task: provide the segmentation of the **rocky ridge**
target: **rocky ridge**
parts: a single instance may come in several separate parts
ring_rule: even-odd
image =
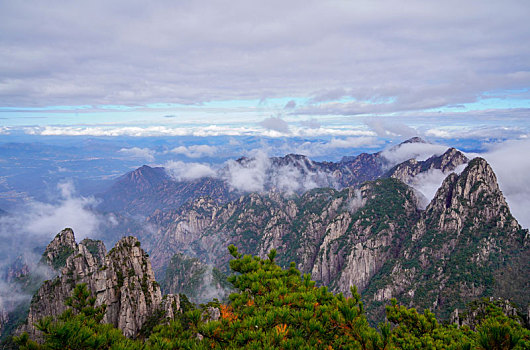
[[[211,199],[201,198],[187,204],[177,210],[156,213],[147,220],[159,229],[153,236],[155,244],[152,250],[155,269],[162,271],[175,252],[190,254],[223,270],[229,258],[225,250],[228,244],[235,244],[244,253],[264,256],[272,248],[277,248],[279,263],[285,265],[294,260],[301,271],[311,273],[314,279],[338,292],[349,293],[350,285],[357,285],[376,319],[384,304],[393,296],[406,305],[431,309],[444,318],[449,318],[447,312],[477,297],[490,296],[507,296],[506,276],[514,277],[514,271],[527,277],[530,271],[528,260],[529,235],[512,216],[497,183],[495,175],[485,160],[478,158],[470,162],[464,171],[459,175],[453,173],[448,176],[425,211],[417,210],[418,201],[413,190],[401,181],[392,177],[365,183],[359,189],[348,188],[338,191],[330,188],[310,190],[301,196],[286,196],[273,192],[266,194],[248,194],[222,205]],[[423,166],[450,169],[465,160],[458,151],[448,150],[442,158],[425,161]],[[519,277],[511,299],[524,306],[530,302],[524,292],[529,286],[526,277]]]
[[[512,271],[513,264],[528,275],[530,268],[529,262],[521,263],[521,258],[529,254],[530,238],[527,230],[523,230],[511,214],[497,183],[495,175],[487,162],[481,158],[475,158],[468,165],[461,175],[451,174],[447,177],[431,202],[411,231],[411,235],[404,240],[399,260],[385,262],[384,273],[376,277],[368,290],[368,294],[373,295],[372,305],[386,301],[395,296],[401,303],[419,308],[428,308],[438,312],[444,318],[448,318],[448,312],[456,308],[463,308],[466,303],[479,297],[507,297],[506,291],[502,289],[505,279],[514,277]],[[513,280],[512,291],[519,291],[510,296],[512,300],[524,308],[530,301],[526,292],[529,283],[526,277],[513,278]]]
[[[433,170],[440,170],[442,173],[447,174],[453,171],[458,167],[469,162],[469,159],[460,151],[454,148],[450,148],[440,156],[433,156],[424,161],[419,161],[413,158],[399,164],[395,166],[385,173],[384,177],[390,177],[398,179],[407,184],[411,184],[415,176],[421,173]]]
[[[46,249],[43,259],[52,266],[60,268],[60,276],[45,282],[33,297],[30,307],[27,324],[23,329],[33,334],[37,332],[32,325],[38,320],[45,316],[57,316],[65,310],[64,302],[71,294],[76,284],[85,283],[96,299],[96,306],[106,305],[106,309],[103,322],[111,324],[120,329],[127,337],[135,337],[141,329],[144,322],[162,307],[167,317],[173,317],[175,312],[179,311],[179,301],[178,296],[167,296],[163,300],[159,286],[155,279],[148,256],[140,246],[140,242],[134,237],[123,237],[107,254],[103,242],[85,239],[80,244],[76,243],[73,231],[67,228],[59,233]],[[64,259],[64,265],[60,266],[66,251],[72,252]]]
[[[343,157],[340,162],[320,162],[314,161],[303,155],[291,154],[282,157],[260,158],[250,158],[244,157],[230,162],[216,173],[216,177],[206,177],[190,180],[174,179],[164,168],[143,166],[120,177],[110,189],[98,196],[102,199],[99,210],[126,213],[133,215],[148,216],[157,210],[173,210],[188,202],[201,197],[208,197],[220,203],[227,203],[249,192],[279,192],[295,193],[300,195],[313,188],[331,187],[339,190],[348,187],[357,186],[367,181],[371,181],[384,176],[391,165],[381,151],[373,154],[364,153],[354,156]],[[238,188],[234,174],[242,171],[259,172],[259,186],[246,189]],[[444,161],[435,156],[428,163],[427,168],[438,168]],[[426,143],[421,139],[416,137],[406,141],[399,145],[415,143]],[[416,169],[411,171],[417,173]]]

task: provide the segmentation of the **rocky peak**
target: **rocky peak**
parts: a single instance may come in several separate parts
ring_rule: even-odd
[[[77,250],[78,246],[75,240],[75,237],[72,228],[66,228],[58,233],[52,241],[48,245],[45,250],[43,254],[43,261],[56,270],[64,266],[66,262],[67,257]]]
[[[440,156],[433,156],[426,160],[424,168],[433,169],[433,168],[443,170],[441,171],[445,173],[450,171],[454,171],[457,167],[468,162],[469,160],[463,153],[458,150],[454,148],[450,148]]]
[[[499,188],[496,176],[492,169],[485,159],[481,158],[474,158],[469,164],[458,179],[458,181],[455,194],[469,200],[471,205],[475,205],[477,201],[486,195],[492,195],[497,196],[500,201],[505,204],[504,198]]]
[[[134,237],[124,237],[106,254],[105,247],[101,241],[90,240],[86,239],[77,245],[72,230],[63,230],[50,245],[55,249],[47,249],[53,258],[57,261],[57,256],[50,253],[58,249],[64,255],[66,251],[59,248],[65,246],[72,250],[65,260],[61,275],[50,281],[46,281],[33,297],[29,312],[27,325],[24,330],[36,335],[33,323],[45,316],[57,316],[65,310],[64,302],[71,294],[76,284],[86,283],[89,289],[96,298],[96,306],[107,305],[103,322],[112,324],[123,332],[127,337],[135,337],[147,319],[161,309],[172,314],[179,310],[178,297],[170,297],[171,302],[162,304],[162,297],[159,285],[156,281],[148,256],[142,248],[139,241]]]
[[[114,325],[123,331],[124,335],[131,337],[135,336],[149,316],[154,314],[162,302],[162,297],[159,285],[156,281],[147,253],[142,249],[140,243],[135,237],[130,236],[122,238],[108,254],[105,260],[107,268],[97,280],[96,296],[98,304],[104,304],[108,305],[103,321]]]
[[[457,213],[460,219],[465,218],[469,213],[474,212],[474,215],[480,215],[480,219],[485,222],[495,218],[505,218],[509,215],[509,211],[503,195],[499,188],[495,174],[489,164],[482,158],[475,158],[469,163],[460,176],[454,173],[448,176],[444,181],[431,202],[427,208],[427,212],[445,212],[452,211]]]
[[[419,137],[413,137],[411,138],[406,140],[390,148],[391,152],[392,150],[396,150],[405,145],[418,143],[423,144],[427,144],[429,143]]]
[[[421,138],[416,136],[402,142],[401,144],[416,143],[427,143],[426,141]]]
[[[528,274],[528,264],[525,260],[528,255],[528,231],[522,229],[510,212],[503,195],[499,188],[495,174],[487,162],[481,158],[476,158],[471,161],[460,175],[453,173],[446,178],[412,230],[412,239],[404,244],[400,259],[390,268],[391,278],[384,287],[378,286],[375,292],[376,300],[383,301],[396,296],[401,303],[413,301],[416,308],[430,308],[444,318],[448,318],[448,312],[478,297],[508,297],[521,305],[528,305],[529,299],[525,291],[527,280],[520,277]],[[513,288],[505,287],[509,283]]]
[[[279,167],[290,166],[294,166],[302,170],[306,170],[312,167],[313,163],[308,157],[304,155],[294,154],[289,154],[283,157],[275,157],[271,158],[273,166]]]
[[[134,184],[142,189],[154,187],[158,186],[163,181],[168,179],[168,176],[165,171],[163,167],[150,167],[144,164],[143,166],[125,175],[122,179],[125,182],[129,182]]]
[[[79,245],[83,245],[90,252],[94,259],[96,259],[97,263],[100,265],[104,264],[105,258],[107,251],[105,246],[103,242],[99,240],[94,240],[86,238],[79,243]]]
[[[415,159],[410,159],[395,166],[386,173],[384,177],[390,177],[398,179],[408,184],[414,184],[414,177],[421,173],[434,169],[441,170],[444,174],[454,170],[459,166],[468,162],[468,158],[461,152],[453,148],[449,148],[444,154],[437,156],[435,155],[424,161],[419,161]]]

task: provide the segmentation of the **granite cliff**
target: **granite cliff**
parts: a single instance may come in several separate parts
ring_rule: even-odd
[[[21,329],[33,334],[37,332],[33,326],[35,322],[45,316],[56,316],[60,314],[66,309],[65,301],[71,294],[76,284],[86,283],[88,288],[96,298],[96,306],[106,305],[106,309],[103,322],[111,324],[120,329],[126,337],[134,337],[138,334],[146,320],[155,314],[157,310],[164,309],[165,317],[172,318],[179,309],[179,296],[168,295],[163,300],[160,288],[155,279],[148,256],[140,246],[140,242],[134,237],[124,237],[107,253],[103,242],[86,239],[77,244],[72,229],[65,229],[59,233],[47,247],[43,257],[44,261],[60,271],[60,275],[53,279],[45,282],[32,298],[26,325]]]
[[[232,243],[245,253],[263,256],[272,248],[278,249],[279,263],[285,265],[294,260],[302,272],[312,273],[314,279],[338,292],[348,293],[351,285],[358,286],[374,319],[381,315],[382,308],[393,296],[406,305],[431,309],[446,319],[451,310],[475,298],[492,296],[509,297],[520,305],[527,305],[530,301],[524,291],[528,289],[529,258],[529,235],[512,216],[497,183],[495,175],[485,160],[476,157],[459,176],[455,173],[449,174],[425,211],[418,210],[418,201],[413,190],[394,176],[367,182],[358,188],[349,187],[340,191],[329,188],[314,189],[301,195],[286,196],[277,192],[262,194],[252,193],[225,204],[206,198],[200,198],[172,211],[157,212],[147,220],[159,229],[148,238],[155,244],[151,250],[155,269],[162,272],[175,252],[186,253],[226,271],[226,264],[229,258],[224,247]],[[444,155],[419,163],[419,167],[443,169],[449,171],[466,161],[460,152],[450,148]],[[512,286],[506,286],[507,275],[512,277]]]

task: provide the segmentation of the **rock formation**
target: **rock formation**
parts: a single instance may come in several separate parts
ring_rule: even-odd
[[[467,163],[469,160],[463,153],[453,148],[449,148],[446,152],[439,156],[433,156],[424,161],[419,161],[415,159],[411,159],[397,165],[390,169],[384,176],[398,179],[405,183],[410,184],[415,176],[421,173],[431,170],[439,170],[444,173],[448,173],[455,170],[459,166]]]
[[[511,214],[497,183],[495,175],[487,162],[480,158],[474,158],[460,175],[452,174],[447,177],[431,202],[412,229],[412,235],[404,241],[400,259],[386,263],[387,274],[380,276],[372,282],[368,292],[369,296],[373,295],[372,302],[385,302],[394,296],[402,303],[422,309],[428,308],[437,312],[444,318],[448,318],[448,312],[456,307],[462,308],[468,302],[479,297],[499,296],[507,297],[506,291],[502,290],[506,278],[512,278],[512,300],[523,306],[528,304],[530,300],[527,293],[528,281],[526,277],[516,277],[510,271],[519,270],[527,276],[530,270],[528,259],[524,260],[529,254],[530,238],[527,230],[523,230]]]
[[[149,218],[149,222],[157,227],[152,253],[156,268],[162,272],[175,252],[189,254],[226,271],[229,257],[225,247],[230,244],[238,246],[242,253],[264,256],[272,248],[278,249],[278,262],[286,266],[293,260],[302,272],[309,272],[318,283],[328,285],[334,291],[348,294],[350,286],[357,285],[366,301],[367,307],[378,310],[372,317],[377,318],[383,310],[381,306],[394,296],[407,305],[431,309],[447,320],[449,311],[477,297],[490,296],[505,296],[522,305],[527,305],[530,300],[524,291],[529,289],[527,275],[530,271],[528,260],[529,235],[512,216],[497,183],[495,175],[485,160],[478,158],[470,162],[461,175],[449,174],[425,211],[418,211],[415,192],[401,181],[392,177],[365,183],[359,188],[349,188],[339,191],[329,188],[309,191],[300,196],[285,196],[275,192],[264,194],[248,194],[222,205],[211,199],[201,198],[187,204],[176,210],[157,213]],[[418,166],[452,169],[466,160],[460,152],[450,149],[441,156],[427,160]],[[511,287],[506,283],[508,274],[512,282]]]
[[[77,245],[72,229],[65,229],[59,233],[46,249],[43,258],[52,266],[61,267],[61,275],[51,280],[45,282],[33,297],[29,312],[26,330],[32,333],[36,332],[32,325],[43,316],[57,316],[66,309],[64,302],[71,294],[76,284],[85,283],[96,298],[96,306],[106,304],[106,311],[102,322],[112,324],[123,331],[125,336],[134,337],[138,334],[144,322],[158,310],[162,308],[172,315],[180,309],[178,297],[169,296],[163,301],[159,285],[155,280],[154,274],[148,256],[140,246],[140,242],[134,237],[124,237],[107,253],[102,242],[85,239]],[[59,266],[64,260],[64,266]]]

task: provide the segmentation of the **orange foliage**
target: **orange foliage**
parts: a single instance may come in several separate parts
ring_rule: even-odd
[[[283,339],[285,339],[288,332],[286,324],[279,324],[277,325],[276,325],[275,329],[278,335],[283,336]]]
[[[222,304],[219,307],[222,319],[226,319],[228,322],[232,322],[238,318],[238,316],[232,312],[232,308],[233,307]]]

